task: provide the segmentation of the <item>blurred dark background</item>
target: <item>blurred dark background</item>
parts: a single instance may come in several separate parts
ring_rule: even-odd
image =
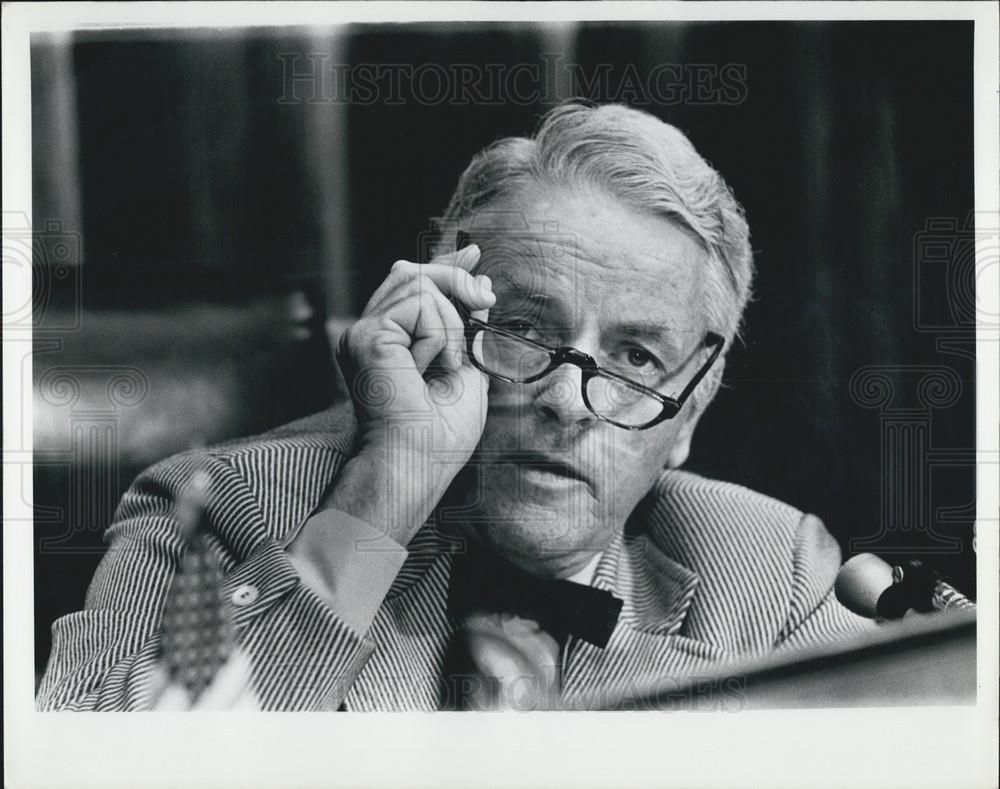
[[[398,258],[423,256],[428,232],[472,154],[498,137],[529,132],[540,114],[567,96],[630,103],[679,126],[726,179],[748,212],[758,270],[756,298],[747,315],[745,344],[730,351],[725,388],[700,424],[690,468],[743,484],[822,516],[848,555],[864,550],[925,559],[974,594],[975,418],[972,22],[873,23],[560,24],[355,26],[333,29],[111,31],[37,36],[32,40],[35,383],[35,595],[37,664],[44,667],[54,618],[81,607],[116,501],[140,469],[174,452],[260,431],[327,406],[341,397],[329,347]]]

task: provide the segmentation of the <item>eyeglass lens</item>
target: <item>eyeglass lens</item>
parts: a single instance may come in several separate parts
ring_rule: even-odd
[[[473,342],[473,351],[477,361],[488,372],[516,382],[523,382],[538,376],[550,366],[551,358],[549,352],[513,338],[490,331],[480,330]],[[592,411],[598,415],[612,421],[633,426],[643,425],[659,416],[663,409],[661,402],[627,382],[597,374],[587,379],[585,397]]]

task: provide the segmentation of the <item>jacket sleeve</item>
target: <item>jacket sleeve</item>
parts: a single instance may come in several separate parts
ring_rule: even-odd
[[[224,458],[192,453],[167,460],[143,473],[125,495],[105,538],[109,546],[88,591],[84,610],[60,618],[53,625],[53,648],[35,703],[40,710],[146,710],[152,705],[161,613],[172,578],[180,562],[183,545],[174,513],[174,499],[196,469],[208,472],[212,494],[206,505],[208,537],[224,575],[223,593],[240,649],[249,657],[254,688],[263,709],[304,710],[337,709],[374,649],[373,642],[347,625],[298,575],[282,545],[268,533],[260,508],[244,482]]]
[[[793,559],[791,596],[788,618],[775,646],[782,649],[796,649],[833,641],[875,629],[877,625],[872,621],[856,615],[839,603],[834,593],[834,585],[841,563],[840,547],[819,518],[807,514],[802,517],[796,534]]]

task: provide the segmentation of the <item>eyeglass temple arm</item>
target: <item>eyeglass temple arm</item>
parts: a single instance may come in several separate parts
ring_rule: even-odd
[[[705,345],[714,347],[710,356],[702,366],[698,372],[674,401],[679,408],[685,403],[697,387],[714,364],[724,347],[725,341],[722,336],[710,332],[706,337]]]

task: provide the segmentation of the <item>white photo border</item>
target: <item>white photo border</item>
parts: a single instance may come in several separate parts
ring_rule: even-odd
[[[550,713],[462,716],[454,713],[353,715],[221,713],[139,715],[107,713],[98,717],[34,711],[32,538],[30,527],[30,482],[14,471],[31,465],[31,340],[4,329],[4,649],[6,785],[13,787],[269,786],[641,786],[666,783],[687,786],[994,786],[997,757],[997,651],[998,463],[979,465],[977,523],[995,527],[977,532],[980,700],[975,707],[745,712],[738,715],[702,713]],[[975,21],[975,188],[977,214],[1000,217],[998,134],[998,7],[990,2],[535,3],[71,3],[7,4],[3,5],[3,211],[31,211],[29,33],[105,28],[282,26],[404,21],[719,20],[971,19]],[[977,332],[977,439],[980,458],[999,458],[1000,336],[982,325]],[[996,260],[990,272],[985,249],[976,262],[984,314],[999,315]],[[3,273],[4,315],[31,295],[5,265]]]

